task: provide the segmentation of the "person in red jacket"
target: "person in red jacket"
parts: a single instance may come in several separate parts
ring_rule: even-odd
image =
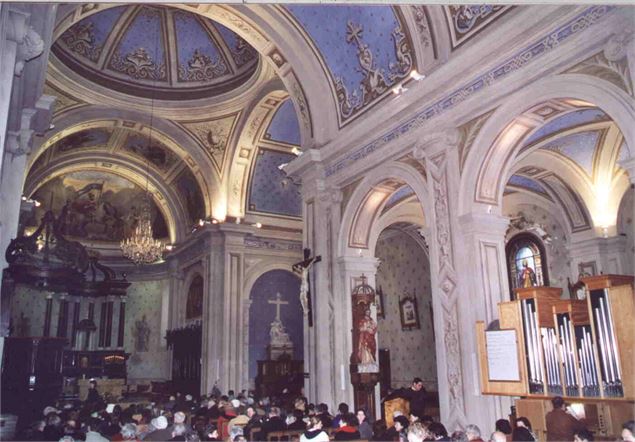
[[[357,440],[360,439],[360,433],[356,427],[357,423],[357,418],[351,413],[346,414],[340,419],[339,428],[335,430],[334,440],[343,441]]]

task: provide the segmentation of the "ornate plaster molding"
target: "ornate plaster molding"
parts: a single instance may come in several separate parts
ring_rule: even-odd
[[[25,63],[38,57],[43,53],[44,47],[44,42],[40,35],[30,26],[26,31],[23,39],[18,43],[16,61],[14,71],[15,75],[19,77],[22,73],[25,65]]]

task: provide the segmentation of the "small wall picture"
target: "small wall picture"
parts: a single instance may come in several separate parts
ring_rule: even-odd
[[[579,273],[578,278],[590,276],[593,276],[597,274],[596,265],[595,261],[592,261],[588,262],[580,262],[578,265]]]
[[[399,305],[400,307],[400,315],[402,328],[403,330],[420,329],[420,325],[416,298],[413,296],[407,296],[400,299]]]

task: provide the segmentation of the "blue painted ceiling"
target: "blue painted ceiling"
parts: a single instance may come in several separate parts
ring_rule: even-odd
[[[531,178],[524,176],[515,174],[510,177],[508,184],[514,186],[523,188],[540,194],[548,196],[548,194],[542,185],[537,181]]]
[[[277,109],[265,133],[265,138],[272,141],[280,142],[299,146],[301,142],[300,131],[299,125],[296,113],[291,99],[286,99]]]
[[[256,70],[259,57],[257,51],[235,33],[221,25],[198,15],[165,6],[131,5],[115,7],[98,12],[76,23],[62,34],[53,47],[54,54],[72,69],[93,81],[129,94],[164,99],[178,99],[199,98],[220,94],[237,87],[247,81]]]
[[[545,138],[567,129],[583,125],[601,121],[608,121],[609,117],[601,110],[597,108],[586,108],[567,113],[551,120],[532,133],[524,142],[524,146],[529,146],[537,141]]]
[[[601,131],[586,131],[563,136],[551,141],[543,146],[544,149],[556,152],[574,161],[586,171],[590,177],[593,171],[593,159],[595,151],[601,138]]]
[[[324,61],[335,86],[341,120],[345,121],[376,102],[380,98],[391,92],[389,88],[405,79],[416,64],[412,47],[406,29],[395,9],[389,6],[349,5],[285,5],[300,27],[306,32]]]
[[[291,162],[296,156],[291,154],[260,148],[256,158],[249,191],[248,207],[249,211],[296,217],[301,217],[302,213],[300,186],[293,183],[279,167],[282,164]]]

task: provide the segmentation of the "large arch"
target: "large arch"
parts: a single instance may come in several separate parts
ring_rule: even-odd
[[[115,127],[137,132],[147,137],[152,126],[152,136],[171,150],[183,161],[193,174],[199,185],[205,204],[205,210],[206,216],[212,216],[212,203],[220,186],[220,178],[210,159],[191,136],[169,121],[136,111],[105,108],[98,106],[90,105],[68,111],[54,120],[54,128],[50,131],[50,136],[34,149],[34,153],[30,157],[27,171],[41,155],[56,142],[71,134],[87,128]]]
[[[410,186],[423,208],[423,213],[430,213],[428,205],[429,193],[423,176],[413,167],[400,162],[392,162],[380,170],[366,176],[355,189],[342,215],[342,220],[338,236],[338,256],[356,256],[360,251],[363,256],[373,256],[369,248],[370,240],[370,230],[366,231],[362,242],[358,244],[349,240],[360,233],[367,227],[372,226],[380,216],[382,207],[392,193],[403,184]],[[370,214],[370,218],[362,220],[363,213]],[[386,186],[386,182],[391,184]]]
[[[629,147],[628,157],[632,157],[635,140],[635,104],[632,98],[616,86],[604,80],[579,74],[564,74],[540,80],[509,98],[508,102],[498,108],[486,122],[472,144],[473,148],[468,155],[461,180],[459,199],[459,216],[472,212],[493,212],[500,215],[503,191],[521,145],[520,140],[536,126],[537,122],[522,117],[523,112],[536,105],[551,99],[577,99],[590,103],[600,108],[614,120],[620,129]]]

